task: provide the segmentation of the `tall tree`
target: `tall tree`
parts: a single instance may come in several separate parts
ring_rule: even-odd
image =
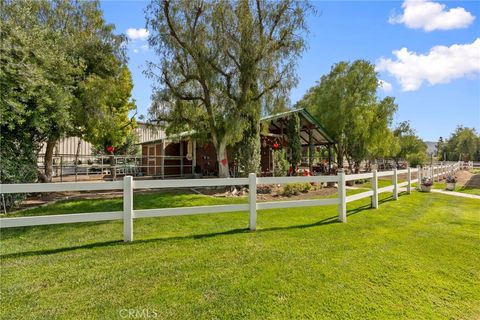
[[[167,133],[177,133],[191,129],[201,134],[208,134],[216,149],[220,177],[229,176],[229,170],[226,149],[240,141],[246,129],[250,136],[258,136],[260,114],[268,112],[271,107],[285,100],[285,94],[296,81],[295,68],[296,60],[305,48],[303,37],[306,30],[305,16],[311,7],[303,2],[292,0],[274,1],[270,0],[240,1],[222,0],[214,2],[183,0],[173,2],[166,0],[153,0],[147,10],[147,24],[151,32],[149,42],[159,56],[159,61],[150,63],[147,73],[158,81],[158,89],[149,114],[160,123],[168,123]],[[258,143],[252,148],[259,148]]]
[[[400,160],[406,160],[410,166],[422,165],[426,161],[427,151],[427,146],[416,134],[415,130],[413,129],[408,121],[405,121],[398,124],[393,133],[399,144],[399,148],[393,157],[398,167]]]
[[[347,62],[340,62],[334,65],[329,74],[322,76],[318,84],[310,89],[302,100],[298,102],[298,106],[307,108],[322,124],[336,142],[335,149],[338,166],[342,167],[346,158],[351,170],[358,169],[361,161],[370,157],[369,152],[374,150],[373,144],[379,141],[379,137],[387,131],[397,107],[392,97],[387,97],[381,100],[377,100],[377,90],[379,86],[378,78],[373,64],[364,60],[357,60],[351,63]]]
[[[2,1],[1,6],[1,62],[0,72],[1,94],[1,119],[2,145],[1,150],[10,150],[2,155],[2,168],[8,162],[8,158],[20,155],[22,159],[28,159],[29,166],[36,166],[36,154],[40,149],[43,143],[69,129],[71,120],[69,109],[73,99],[71,92],[75,77],[81,73],[81,66],[75,65],[64,49],[61,32],[53,32],[49,26],[53,22],[49,19],[53,11],[51,3],[44,1]]]
[[[91,134],[86,135],[98,120],[99,102],[105,94],[91,89],[93,83],[108,83],[109,93],[118,90],[122,93],[107,102],[111,115],[110,120],[122,120],[135,105],[129,102],[129,95],[124,96],[122,86],[129,81],[127,85],[131,91],[131,80],[125,72],[124,36],[113,34],[114,26],[105,23],[98,1],[63,1],[29,0],[20,2],[2,0],[2,39],[5,62],[2,66],[1,82],[5,87],[7,93],[2,98],[2,118],[16,130],[23,130],[29,126],[32,131],[37,151],[40,144],[46,143],[44,181],[50,181],[52,176],[52,162],[54,146],[60,138],[72,135],[93,139]],[[10,117],[17,118],[13,121],[8,121]],[[127,107],[119,108],[119,103]]]
[[[480,137],[474,128],[469,128],[461,126],[458,126],[448,139],[444,145],[443,152],[446,153],[447,160],[458,160],[465,161],[476,160],[479,150],[479,145]]]

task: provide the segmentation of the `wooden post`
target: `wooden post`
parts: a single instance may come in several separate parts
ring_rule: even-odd
[[[407,194],[411,194],[411,169],[412,168],[408,167],[407,176]]]
[[[377,170],[375,169],[371,171],[373,175],[372,180],[372,188],[373,194],[371,198],[371,204],[372,208],[378,208],[378,181]]]
[[[395,167],[393,171],[392,182],[394,188],[393,189],[393,199],[397,200],[398,198],[398,183],[397,168]]]
[[[257,208],[256,207],[256,187],[257,181],[256,174],[254,173],[250,173],[249,176],[249,228],[251,231],[255,231],[256,229]]]
[[[346,209],[346,188],[345,177],[345,173],[344,169],[339,169],[337,174],[338,180],[338,195],[339,199],[338,212],[338,220],[342,222],[347,222]]]
[[[193,140],[192,145],[192,177],[195,173],[196,161],[196,140]]]
[[[182,140],[180,143],[180,175],[182,178],[184,175],[184,157],[184,143]]]
[[[421,188],[422,172],[423,169],[419,166],[417,166],[417,189],[420,189]]]
[[[133,180],[132,176],[125,176],[123,181],[124,185],[123,196],[123,210],[124,208],[123,220],[124,242],[133,242]]]
[[[160,174],[162,179],[166,178],[165,177],[165,166],[164,168],[165,162],[165,139],[161,140],[160,157]]]

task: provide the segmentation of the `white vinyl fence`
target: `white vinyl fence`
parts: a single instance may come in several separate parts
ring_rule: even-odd
[[[394,200],[398,198],[399,188],[405,187],[409,195],[412,185],[412,173],[417,173],[418,186],[422,177],[427,176],[438,180],[463,168],[470,167],[470,163],[466,165],[459,162],[421,168],[410,168],[402,170],[385,171],[347,175],[341,170],[338,175],[326,176],[276,177],[258,177],[253,172],[247,178],[156,180],[133,180],[132,176],[127,176],[121,181],[89,183],[0,184],[0,194],[17,193],[78,191],[105,190],[123,190],[123,211],[68,214],[40,216],[5,218],[0,218],[0,228],[20,227],[98,221],[123,220],[124,242],[133,242],[133,220],[142,218],[200,214],[245,211],[249,212],[249,230],[256,230],[257,210],[284,208],[332,205],[338,205],[338,221],[347,222],[346,203],[364,198],[371,197],[371,204],[373,208],[378,208],[378,194],[385,192],[392,192]],[[248,203],[244,204],[219,205],[211,206],[200,206],[138,210],[133,210],[133,193],[134,189],[163,188],[182,188],[228,186],[238,186],[248,185],[249,192]],[[257,185],[274,184],[301,183],[324,183],[333,182],[338,184],[338,196],[334,198],[303,200],[264,202],[257,202],[256,195]],[[346,197],[346,182],[360,179],[371,179],[372,183],[371,190]],[[391,176],[392,185],[378,189],[378,178]],[[398,184],[398,178],[399,174],[407,174],[407,181]]]

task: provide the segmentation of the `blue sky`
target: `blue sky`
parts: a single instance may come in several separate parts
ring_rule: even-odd
[[[291,91],[292,104],[303,97],[305,92],[319,80],[322,75],[328,73],[334,63],[344,60],[366,59],[377,65],[380,79],[385,81],[384,89],[379,92],[380,96],[390,95],[395,97],[399,107],[394,122],[409,120],[422,138],[429,141],[436,141],[439,136],[447,137],[459,125],[480,129],[480,39],[480,8],[480,1],[438,2],[425,0],[415,2],[405,1],[322,1],[312,2],[318,11],[317,15],[308,18],[310,33],[307,38],[309,47],[298,64],[299,85]],[[149,2],[143,1],[106,1],[101,3],[107,22],[115,24],[117,33],[127,33],[127,29],[138,29],[129,33],[132,39],[128,44],[129,65],[134,81],[133,97],[136,101],[139,114],[147,114],[152,92],[152,82],[143,75],[146,60],[156,60],[153,50],[149,49],[140,29],[145,28],[144,11]],[[405,48],[397,54],[393,52]]]

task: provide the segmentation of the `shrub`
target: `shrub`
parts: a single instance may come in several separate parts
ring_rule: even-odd
[[[287,159],[286,160],[286,155],[285,150],[278,150],[273,152],[273,165],[274,175],[277,176],[286,176],[288,173],[289,167],[289,163]]]
[[[312,187],[310,183],[289,183],[291,184],[286,184],[283,188],[283,190],[282,195],[287,196],[298,195],[301,193],[305,193],[311,190]]]

